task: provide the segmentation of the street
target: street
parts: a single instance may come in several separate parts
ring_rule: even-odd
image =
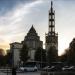
[[[25,73],[18,73],[15,75],[40,75],[40,72],[27,72]],[[0,75],[12,75],[11,73],[7,73],[9,74],[0,72]]]
[[[15,75],[75,75],[75,72],[25,72],[23,73],[18,73]],[[13,75],[10,73],[6,73],[0,72],[0,75]]]
[[[29,72],[27,73],[19,73],[16,75],[40,75],[40,72]]]

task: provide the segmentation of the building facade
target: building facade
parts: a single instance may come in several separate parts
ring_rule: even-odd
[[[20,51],[23,45],[21,43],[15,42],[13,43],[11,43],[10,46],[10,51],[12,54],[12,65],[14,66],[18,66],[19,64],[20,58],[19,53],[20,55]]]
[[[28,48],[28,56],[30,57],[29,61],[34,61],[34,57],[36,49],[40,47],[43,47],[43,43],[44,42],[40,41],[40,38],[36,32],[36,31],[33,26],[32,26],[27,34],[27,36],[25,36],[24,41],[20,42],[22,43],[15,42],[10,44],[10,49],[13,57],[12,61],[13,59],[12,63],[14,66],[18,66],[19,65],[20,57],[20,51],[23,45],[24,42],[27,46]]]
[[[45,34],[45,45],[46,43],[45,47],[47,51],[51,46],[55,46],[58,51],[58,33],[55,32],[55,11],[53,9],[53,2],[51,0],[51,7],[49,11],[49,27],[48,25],[49,29],[48,27],[48,32],[49,33]],[[58,53],[58,52],[57,51],[57,53]]]
[[[40,38],[37,33],[34,27],[33,28],[33,24],[32,26],[27,34],[27,36],[25,36],[23,43],[25,43],[29,49],[28,55],[30,56],[30,60],[34,60],[34,55],[37,48],[42,47],[43,49],[43,41],[40,41]]]

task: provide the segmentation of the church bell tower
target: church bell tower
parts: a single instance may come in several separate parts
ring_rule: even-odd
[[[49,21],[48,25],[49,23],[48,28],[48,32],[49,33],[45,34],[45,40],[46,38],[45,43],[46,45],[45,46],[47,51],[51,46],[55,46],[55,47],[58,51],[58,33],[55,32],[55,11],[53,9],[53,2],[51,0],[51,7],[49,11],[49,19],[48,23]]]

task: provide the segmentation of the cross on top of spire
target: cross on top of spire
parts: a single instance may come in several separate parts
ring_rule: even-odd
[[[53,2],[51,0],[51,8],[53,6]]]

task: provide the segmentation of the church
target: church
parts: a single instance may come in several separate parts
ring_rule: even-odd
[[[51,0],[51,7],[49,11],[49,19],[48,23],[49,21],[48,25],[49,23],[48,28],[48,32],[49,33],[45,34],[45,47],[47,51],[51,46],[55,46],[56,50],[58,50],[58,33],[55,32],[55,11],[53,9],[53,2]],[[58,53],[58,51],[55,52]]]
[[[32,26],[28,32],[24,39],[21,43],[15,42],[10,44],[10,48],[11,52],[13,55],[12,54],[13,58],[13,61],[12,61],[16,67],[16,65],[19,65],[20,58],[19,53],[20,55],[20,51],[23,45],[23,43],[25,43],[29,49],[28,50],[28,56],[30,57],[29,60],[30,61],[34,61],[35,50],[36,52],[37,48],[41,47],[42,49],[43,47],[43,41],[40,41],[40,36],[38,36],[38,34],[33,26],[32,24]]]
[[[20,58],[19,54],[21,47],[22,49],[23,43],[27,43],[25,44],[27,45],[29,49],[28,54],[30,57],[30,61],[34,61],[34,56],[35,52],[38,47],[42,47],[43,49],[43,41],[40,40],[40,36],[38,36],[38,34],[35,29],[33,25],[32,26],[28,32],[24,39],[21,43],[15,42],[10,44],[10,50],[13,55],[13,63],[15,66],[18,65],[18,64],[20,60],[19,56]],[[48,23],[49,21],[48,25],[49,23],[48,28],[48,32],[49,33],[45,34],[45,50],[48,51],[48,50],[51,46],[55,46],[56,50],[55,52],[58,53],[58,33],[55,32],[55,11],[53,9],[53,3],[51,0],[51,7],[49,11],[49,19]]]
[[[40,41],[40,35],[39,37],[34,27],[33,28],[33,24],[32,26],[27,34],[27,37],[26,35],[23,42],[22,40],[22,44],[24,42],[27,46],[29,49],[28,55],[30,56],[30,60],[34,61],[32,60],[34,60],[34,56],[35,52],[39,47],[43,48],[43,41]]]

